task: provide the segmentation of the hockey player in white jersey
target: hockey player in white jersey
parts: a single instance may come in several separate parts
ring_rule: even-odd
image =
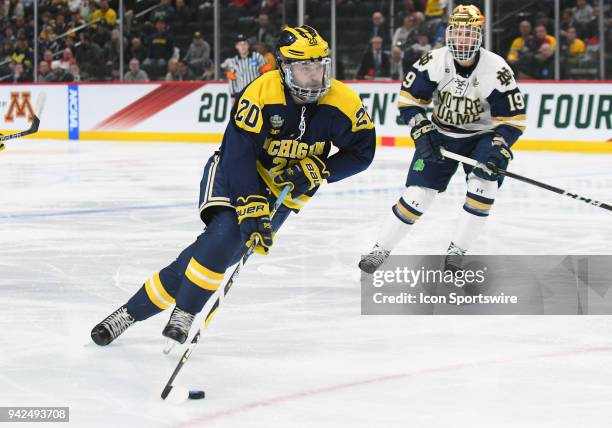
[[[513,156],[510,148],[524,131],[525,113],[525,101],[515,82],[511,69],[501,57],[481,47],[484,19],[478,7],[459,5],[452,11],[446,31],[446,46],[426,53],[410,67],[401,86],[399,101],[400,116],[411,128],[411,136],[415,143],[416,150],[410,166],[405,190],[384,221],[373,250],[361,259],[359,266],[365,272],[372,273],[381,266],[394,248],[407,234],[431,204],[437,193],[445,191],[451,178],[458,168],[458,162],[441,157],[440,148],[471,157],[488,166],[488,171],[464,166],[467,185],[466,199],[447,252],[446,269],[459,269],[462,257],[480,233],[492,207],[503,178],[495,173],[498,168],[506,169]],[[426,117],[426,109],[433,100],[433,111],[431,120]]]

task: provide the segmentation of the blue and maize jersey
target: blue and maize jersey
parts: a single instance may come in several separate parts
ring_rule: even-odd
[[[281,192],[273,183],[272,178],[297,161],[311,155],[316,155],[325,161],[329,173],[328,182],[335,182],[363,171],[369,166],[374,157],[376,138],[374,126],[356,93],[343,83],[333,80],[330,90],[316,103],[297,105],[283,83],[279,69],[264,74],[255,80],[239,95],[231,113],[231,118],[224,135],[221,147],[221,165],[227,176],[230,200],[234,204],[237,198],[260,193],[260,178],[276,196]],[[300,210],[314,192],[305,195],[287,198],[284,204],[293,209]],[[338,148],[336,152],[331,155],[332,147]]]

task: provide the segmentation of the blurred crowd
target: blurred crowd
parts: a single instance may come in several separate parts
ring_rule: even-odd
[[[552,19],[544,13],[537,14],[533,21],[527,19],[520,21],[517,29],[519,34],[512,42],[506,58],[520,78],[543,79],[552,79],[554,75],[554,55],[557,43],[559,43],[561,70],[561,78],[565,79],[587,77],[597,77],[600,46],[598,23],[600,0],[594,0],[591,5],[585,0],[575,0],[575,5],[564,9],[562,13],[558,40],[553,36],[554,30],[554,24]],[[612,41],[609,21],[604,32],[607,46]]]
[[[117,16],[118,0],[40,0],[37,7],[39,16],[37,40],[38,66],[34,71],[34,35],[33,0],[0,0],[0,13],[2,54],[0,58],[0,82],[30,82],[36,74],[38,82],[98,81],[123,80],[131,82],[145,82],[151,80],[209,80],[214,78],[211,42],[204,37],[203,23],[212,21],[212,0],[125,0],[124,38],[120,35]],[[338,54],[336,72],[339,79],[402,79],[408,66],[426,52],[444,45],[447,9],[447,2],[443,0],[400,0],[392,23],[381,7],[366,17],[370,24],[362,29],[364,39],[351,41],[352,67],[346,67],[346,57]],[[549,79],[554,77],[554,55],[556,44],[560,44],[562,78],[596,78],[600,42],[597,27],[600,0],[562,0],[564,7],[561,20],[560,40],[555,40],[551,14],[542,12],[524,16],[517,25],[514,40],[500,54],[506,58],[520,78]],[[237,33],[226,39],[221,60],[222,77],[232,80],[233,63],[250,55],[260,55],[267,65],[262,72],[275,68],[273,48],[282,26],[282,0],[229,0],[223,5],[239,19],[248,19],[250,32],[235,43]],[[360,11],[361,0],[337,0],[339,7]],[[120,50],[124,52],[124,76],[119,76]],[[609,18],[604,29],[607,39],[612,35]],[[608,46],[612,46],[612,40],[607,40]]]

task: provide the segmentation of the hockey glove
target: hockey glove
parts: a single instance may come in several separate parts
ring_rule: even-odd
[[[264,196],[256,195],[251,195],[245,198],[241,197],[237,198],[236,209],[242,239],[246,247],[250,247],[255,242],[254,251],[266,256],[273,242],[273,232],[268,201]]]
[[[513,155],[509,147],[501,135],[495,135],[491,143],[492,144],[485,163],[488,169],[493,173],[492,177],[498,177],[498,169],[507,169],[509,162],[513,159]]]
[[[274,183],[280,187],[290,186],[290,192],[293,198],[303,194],[308,191],[320,186],[322,183],[330,174],[324,162],[318,157],[313,155],[300,160],[300,161],[294,165],[284,170],[274,178]]]
[[[435,125],[422,114],[417,114],[414,119],[415,123],[411,130],[411,136],[414,141],[416,149],[415,154],[415,158],[436,162],[440,162],[443,158],[440,152],[440,149],[443,145],[441,141],[441,136]]]

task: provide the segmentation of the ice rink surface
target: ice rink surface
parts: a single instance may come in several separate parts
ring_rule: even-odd
[[[70,427],[525,427],[609,427],[612,416],[612,319],[592,316],[361,316],[358,259],[374,242],[379,220],[401,194],[411,153],[410,149],[380,148],[370,169],[356,177],[325,187],[300,214],[290,219],[277,236],[270,257],[253,256],[176,383],[206,391],[207,399],[179,404],[163,403],[158,394],[177,363],[181,348],[163,356],[161,331],[169,314],[162,314],[136,325],[110,346],[100,349],[89,340],[90,328],[128,299],[147,277],[167,264],[203,229],[196,210],[202,167],[216,145],[195,144],[27,141],[14,142],[0,156],[0,289],[3,295],[0,316],[0,405],[70,406]],[[612,213],[507,179],[497,199],[484,236],[475,241],[473,254],[611,254]],[[608,202],[612,201],[612,155],[588,155],[518,151],[511,166],[513,171]],[[396,252],[437,255],[445,251],[466,191],[461,171]]]

